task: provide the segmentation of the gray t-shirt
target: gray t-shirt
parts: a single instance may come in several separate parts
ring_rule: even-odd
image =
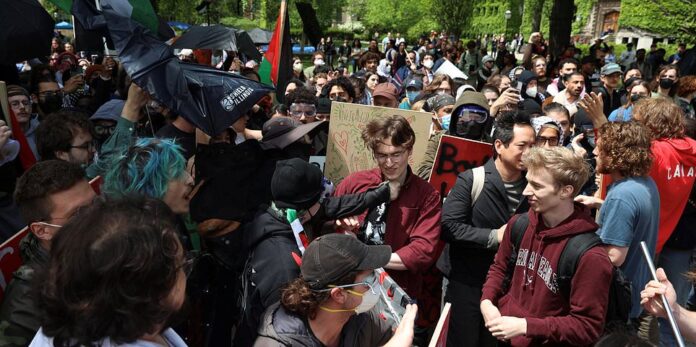
[[[503,182],[507,195],[507,202],[509,211],[511,215],[515,213],[516,210],[519,205],[522,198],[522,193],[526,185],[526,181],[524,177],[522,177],[518,180],[513,182]]]

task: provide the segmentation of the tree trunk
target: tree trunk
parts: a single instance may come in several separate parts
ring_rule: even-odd
[[[543,9],[545,1],[546,0],[536,0],[533,4],[533,6],[529,9],[533,11],[532,20],[532,32],[539,32],[541,28],[541,21]]]
[[[572,28],[572,24],[574,12],[574,0],[554,0],[550,18],[550,47],[549,47],[551,55],[554,60],[561,54],[564,47],[569,44]]]

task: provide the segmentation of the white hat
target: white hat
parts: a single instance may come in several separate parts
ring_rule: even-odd
[[[193,55],[193,50],[191,49],[182,49],[179,53],[180,56],[189,56]]]

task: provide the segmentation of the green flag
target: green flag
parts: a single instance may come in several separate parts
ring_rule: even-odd
[[[124,0],[121,5],[129,9],[129,12],[132,19],[140,23],[154,33],[158,32],[159,21],[150,0]],[[73,0],[48,0],[65,12],[78,16],[80,15],[73,12]],[[94,1],[92,0],[76,0],[79,1]]]

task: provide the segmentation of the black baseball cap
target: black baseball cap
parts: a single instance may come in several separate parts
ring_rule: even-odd
[[[321,171],[318,167],[298,158],[278,161],[271,180],[271,191],[274,203],[279,208],[290,208],[298,210],[303,210],[307,209],[319,201],[323,188],[323,175]]]
[[[377,269],[384,266],[388,263],[392,253],[391,247],[387,245],[366,245],[353,236],[335,233],[319,237],[310,243],[302,258],[301,273],[303,279],[315,290],[325,289],[330,285],[336,283],[351,272]]]

